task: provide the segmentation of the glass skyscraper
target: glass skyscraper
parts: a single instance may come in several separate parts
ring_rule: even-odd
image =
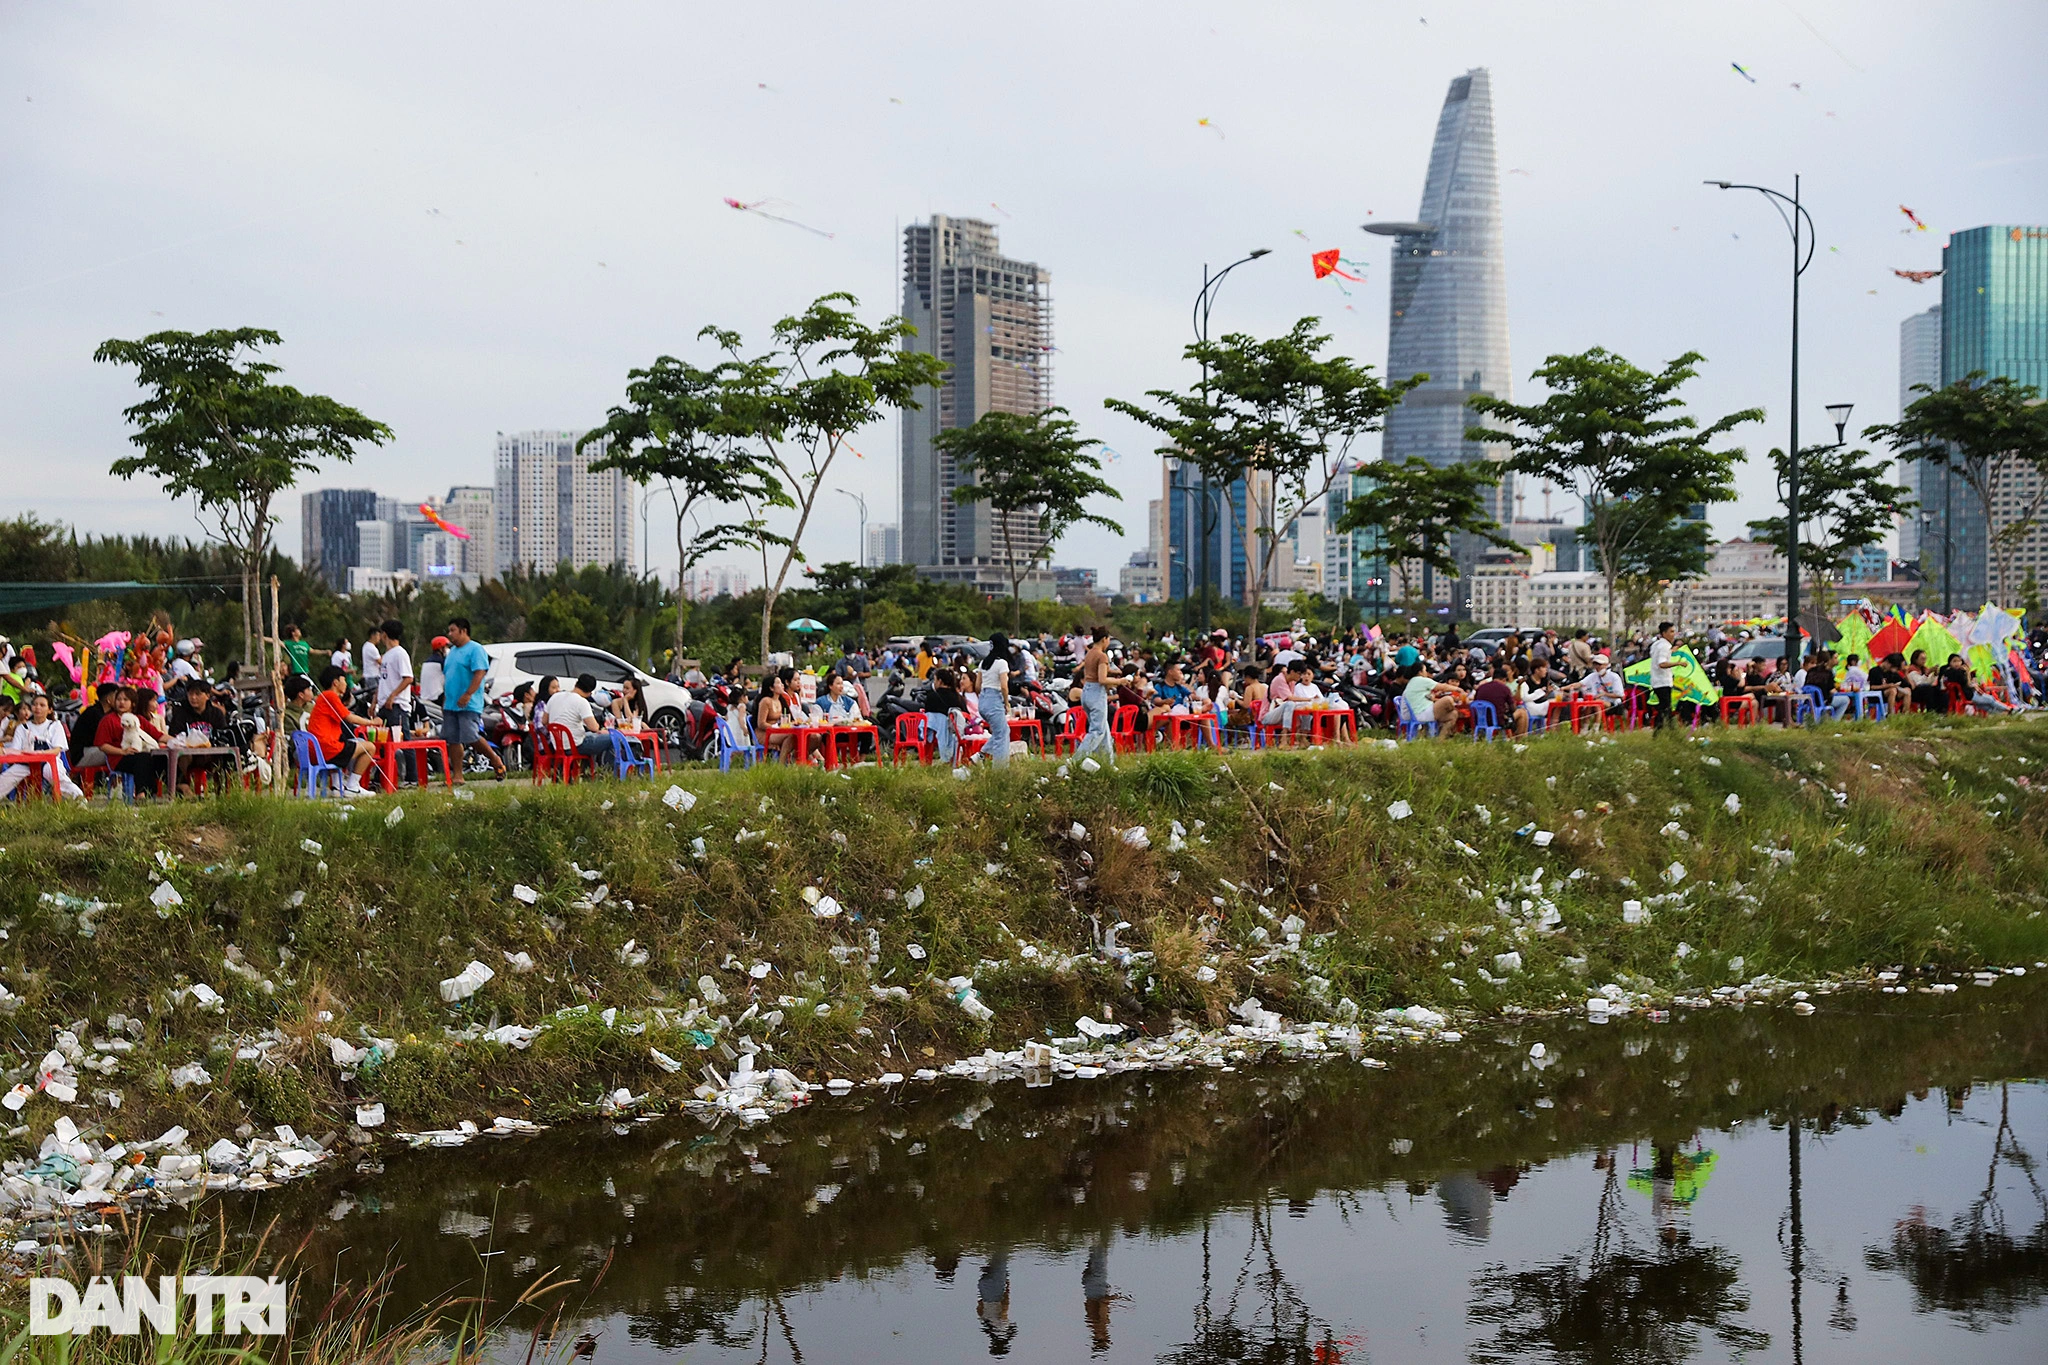
[[[1941,307],[1937,304],[1924,312],[1907,317],[1900,325],[1899,389],[1899,408],[1901,415],[1920,395],[1914,391],[1916,385],[1941,386]],[[1916,511],[1904,518],[1900,536],[1901,558],[1916,560],[1922,552]],[[1922,491],[1922,475],[1929,473],[1919,461],[1902,461],[1900,471],[1900,482],[1912,489],[1914,498],[1924,505],[1928,500],[1928,494]]]
[[[1995,225],[1953,233],[1943,252],[1940,379],[1945,387],[1979,371],[1988,377],[2005,376],[2048,393],[2048,227]],[[1920,497],[1931,518],[1920,544],[1923,564],[1939,571],[1943,532],[1953,538],[1948,547],[1954,580],[1950,597],[1955,607],[1973,609],[1989,598],[2014,606],[2025,596],[2024,582],[2031,575],[2038,590],[2048,590],[2048,526],[2038,525],[2023,538],[2013,559],[2013,583],[1993,583],[1985,519],[1975,497],[1961,480],[1929,468],[1920,480]],[[2035,497],[2041,475],[2023,470],[2004,480],[1995,514],[2004,523]]]
[[[1438,124],[1417,221],[1367,224],[1366,231],[1394,237],[1387,372],[1391,380],[1427,373],[1429,381],[1407,395],[1387,420],[1382,446],[1385,459],[1397,462],[1418,455],[1437,465],[1490,457],[1486,448],[1464,438],[1474,419],[1465,406],[1473,395],[1512,396],[1502,220],[1489,71],[1478,67],[1451,81]],[[1513,519],[1512,480],[1501,480],[1492,514],[1502,523]],[[1476,557],[1477,545],[1459,548],[1461,563]]]

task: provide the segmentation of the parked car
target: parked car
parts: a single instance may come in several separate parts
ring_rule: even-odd
[[[485,691],[491,700],[505,699],[520,682],[537,682],[542,676],[555,675],[570,686],[581,673],[591,673],[602,687],[610,689],[628,677],[635,678],[646,700],[650,726],[660,734],[664,749],[682,748],[688,711],[694,698],[689,689],[663,681],[605,651],[585,645],[542,641],[517,641],[484,646],[491,661]]]

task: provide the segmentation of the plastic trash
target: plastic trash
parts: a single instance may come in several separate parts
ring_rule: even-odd
[[[621,964],[630,967],[639,967],[645,965],[650,956],[648,951],[637,946],[637,940],[629,938],[625,944],[618,950],[617,957]]]
[[[766,978],[772,970],[771,964],[764,961],[757,961],[751,967],[748,973],[751,979],[758,981]]]
[[[907,910],[915,911],[924,904],[926,896],[923,886],[919,884],[904,895],[904,905]]]
[[[1129,847],[1140,850],[1148,849],[1151,845],[1148,833],[1144,826],[1135,826],[1123,831],[1120,837],[1122,843]]]
[[[1214,966],[1204,965],[1196,969],[1195,978],[1199,984],[1212,984],[1219,978]]]
[[[355,1068],[369,1055],[368,1049],[358,1047],[339,1037],[328,1036],[324,1040],[329,1048],[331,1060],[338,1066],[344,1068]]]
[[[671,785],[663,795],[663,804],[673,810],[685,813],[693,809],[698,800],[695,794],[675,785]]]
[[[1101,764],[1091,757],[1084,757],[1079,764],[1085,773],[1095,773],[1101,771]]]
[[[213,1078],[202,1064],[194,1062],[173,1069],[170,1074],[170,1079],[175,1090],[182,1090],[190,1086],[211,1084]]]
[[[1513,831],[1513,837],[1520,838],[1528,837],[1536,832],[1538,826],[1533,822],[1529,822]]]
[[[537,904],[538,894],[534,888],[523,884],[515,884],[510,891],[514,899],[528,905]]]
[[[650,1054],[653,1061],[666,1073],[674,1074],[682,1070],[682,1063],[656,1048],[650,1048]]]
[[[317,856],[323,853],[324,849],[322,844],[309,838],[301,839],[300,846],[303,851]]]
[[[1727,796],[1723,804],[1726,812],[1732,816],[1740,813],[1741,808],[1741,800],[1738,794],[1731,792]]]
[[[714,1009],[724,1004],[726,998],[713,977],[707,974],[699,976],[696,984],[698,992],[706,1006]]]
[[[708,851],[705,839],[700,836],[692,839],[691,850],[694,857],[701,860],[707,857]]]
[[[1675,886],[1684,881],[1687,875],[1687,870],[1682,863],[1675,861],[1663,872],[1662,877],[1666,884]]]
[[[1629,899],[1622,902],[1622,916],[1625,924],[1638,925],[1649,923],[1652,916],[1640,900]]]
[[[1075,1029],[1078,1033],[1090,1039],[1114,1038],[1126,1032],[1126,1026],[1118,1024],[1098,1022],[1089,1016],[1083,1016],[1076,1021]]]
[[[913,942],[906,945],[906,954],[916,961],[926,960],[927,952],[920,944]]]
[[[439,985],[439,992],[445,1003],[456,1003],[473,995],[495,976],[494,970],[479,961],[472,960],[457,976],[442,980]]]
[[[405,818],[405,812],[403,806],[395,806],[385,817],[384,823],[387,828],[394,828]]]
[[[1511,951],[1500,954],[1496,954],[1493,959],[1495,971],[1504,974],[1521,971],[1523,967],[1523,960],[1521,954],[1517,951]]]
[[[1391,820],[1400,821],[1408,818],[1413,814],[1412,806],[1405,800],[1396,800],[1387,806],[1386,813]]]
[[[503,954],[506,963],[515,974],[525,974],[534,971],[536,964],[528,952],[522,950],[516,953],[507,952]]]
[[[1546,1045],[1539,1041],[1530,1046],[1528,1054],[1531,1058],[1540,1059],[1544,1058],[1547,1053]]]
[[[150,900],[161,912],[183,904],[183,898],[174,885],[167,881],[158,883],[151,893]]]
[[[1067,837],[1074,842],[1082,842],[1086,840],[1088,832],[1085,826],[1076,820],[1070,826],[1067,832]]]
[[[829,919],[838,917],[842,913],[842,908],[835,898],[828,896],[822,896],[810,907],[814,916],[821,919]]]

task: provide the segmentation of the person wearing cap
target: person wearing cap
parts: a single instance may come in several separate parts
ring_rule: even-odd
[[[1606,652],[1591,655],[1590,672],[1561,691],[1577,691],[1601,701],[1608,715],[1617,714],[1625,708],[1625,685],[1620,674],[1611,667],[1611,658]]]
[[[174,656],[170,669],[170,679],[173,684],[200,678],[203,671],[199,665],[199,641],[190,638],[178,640],[174,646]]]
[[[417,681],[417,690],[422,706],[439,711],[442,702],[444,677],[443,664],[450,643],[446,635],[437,635],[430,641],[430,654],[419,670]]]

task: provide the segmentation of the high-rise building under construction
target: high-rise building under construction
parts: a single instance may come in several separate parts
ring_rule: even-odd
[[[924,576],[1006,596],[1010,588],[998,516],[984,503],[956,503],[954,490],[972,477],[934,443],[940,431],[968,426],[990,411],[1032,415],[1052,405],[1052,314],[1049,272],[1037,265],[1003,256],[992,222],[936,215],[904,231],[902,313],[918,330],[909,347],[938,356],[949,368],[939,385],[918,395],[922,408],[903,413],[901,456],[901,555]],[[1051,597],[1054,577],[1041,565],[1022,584],[1026,597]],[[1036,518],[1020,512],[1015,544],[1036,548],[1035,533],[1022,525]]]

